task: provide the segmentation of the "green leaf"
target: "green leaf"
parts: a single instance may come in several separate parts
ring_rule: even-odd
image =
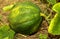
[[[0,27],[0,39],[13,39],[14,37],[15,32],[12,30],[11,30],[9,26],[5,25],[1,26]]]
[[[5,39],[10,39],[8,37],[4,37],[6,38],[2,38]]]
[[[55,4],[56,2],[56,0],[47,0],[47,2],[49,2],[51,4]]]
[[[58,3],[56,3],[53,7],[52,9],[57,12],[59,13],[60,11],[60,2]]]
[[[44,34],[40,33],[39,38],[42,39],[47,39],[48,35],[46,34]]]
[[[9,39],[13,39],[14,37],[15,32],[11,30],[9,32]]]

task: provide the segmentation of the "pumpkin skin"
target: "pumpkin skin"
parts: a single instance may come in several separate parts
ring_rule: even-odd
[[[42,19],[40,15],[40,11],[41,12],[39,7],[36,5],[30,2],[22,2],[24,3],[19,3],[15,4],[11,11],[11,12],[8,17],[9,23],[11,24],[9,24],[12,30],[14,30],[14,31],[19,33],[28,35],[32,34],[38,30],[39,26],[39,24],[40,24]]]

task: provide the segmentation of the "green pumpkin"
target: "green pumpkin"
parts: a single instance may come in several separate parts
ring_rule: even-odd
[[[11,29],[12,29],[16,32],[23,34],[25,34],[29,35],[34,33],[39,29],[39,25],[40,25],[42,19],[40,15],[40,11],[41,12],[39,7],[36,5],[30,2],[24,2],[20,3],[16,3],[13,7],[12,5],[12,8],[10,8],[11,12],[8,17],[9,22]],[[10,6],[9,5],[9,7],[10,7]]]

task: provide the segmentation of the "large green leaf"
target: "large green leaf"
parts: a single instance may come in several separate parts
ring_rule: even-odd
[[[14,37],[15,32],[8,27],[10,26],[4,25],[2,26],[0,26],[0,39],[13,39]]]
[[[47,0],[47,2],[49,2],[51,4],[55,4],[56,2],[56,0]]]
[[[56,3],[52,8],[55,12],[60,13],[60,2],[58,3]]]

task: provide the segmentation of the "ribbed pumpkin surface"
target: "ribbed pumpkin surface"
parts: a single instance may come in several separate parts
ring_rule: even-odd
[[[11,29],[12,29],[16,32],[18,32],[24,34],[31,34],[37,31],[39,27],[39,25],[42,19],[40,15],[40,11],[41,12],[38,6],[30,2],[22,2],[24,3],[19,3],[15,4],[11,11],[11,12],[8,17]]]

